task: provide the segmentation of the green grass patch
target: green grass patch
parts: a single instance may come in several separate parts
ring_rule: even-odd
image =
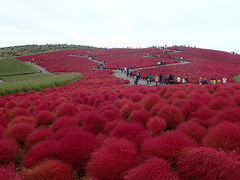
[[[234,79],[236,82],[240,82],[240,75],[238,75],[234,77]]]
[[[3,57],[1,58],[0,59],[0,77],[3,76],[7,76],[23,74],[35,73],[39,71],[38,69],[33,66],[22,61],[18,60],[13,57]]]
[[[27,92],[31,90],[41,91],[45,88],[60,86],[79,79],[83,77],[83,75],[78,73],[64,74],[43,74],[39,73],[41,74],[24,75],[10,76],[1,77],[0,79],[4,82],[0,83],[0,95],[22,92]]]

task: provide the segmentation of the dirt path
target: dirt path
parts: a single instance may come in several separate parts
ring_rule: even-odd
[[[191,63],[192,62],[188,61],[185,60],[177,63],[173,63],[160,66],[155,65],[144,67],[139,67],[134,69],[134,71],[138,70],[147,69],[158,67],[171,66],[187,64]],[[124,73],[120,71],[122,70],[114,69],[108,69],[113,71],[113,75],[119,78],[123,78],[130,81],[130,84],[134,84],[133,78],[132,76],[128,76]],[[85,56],[86,57],[91,61],[101,64],[104,62],[99,60],[98,60],[93,57],[89,56]],[[140,79],[138,82],[139,85],[146,85],[147,83],[146,79]],[[166,50],[170,50],[172,51],[165,54],[168,54],[183,52],[179,50],[164,49]],[[81,58],[82,57],[84,56],[77,55],[70,55],[68,56],[73,56]],[[107,69],[109,68],[105,68],[103,69]],[[155,84],[154,81],[153,84]],[[100,68],[99,70],[101,70]]]
[[[47,71],[48,70],[36,64],[34,64],[28,61],[27,61],[24,63],[30,64],[39,69],[40,72],[41,70],[41,73],[46,74],[51,73]]]

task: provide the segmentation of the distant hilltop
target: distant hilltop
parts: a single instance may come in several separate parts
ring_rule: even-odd
[[[8,47],[0,48],[0,57],[15,56],[22,56],[32,54],[57,50],[68,49],[80,49],[91,48],[95,48],[97,47],[82,45],[77,45],[59,44],[53,44],[39,45],[35,45],[35,44],[33,45],[13,46]]]

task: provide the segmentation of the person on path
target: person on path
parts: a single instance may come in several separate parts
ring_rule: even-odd
[[[227,78],[225,77],[222,78],[222,83],[225,83],[223,84],[227,83]]]
[[[156,84],[157,85],[159,81],[159,75],[157,73],[154,77],[154,80]]]
[[[180,84],[181,83],[181,79],[179,75],[176,79],[177,84]]]
[[[136,74],[135,76],[133,76],[134,85],[137,85],[138,83],[138,78]]]
[[[163,76],[160,72],[159,79],[159,83],[162,84],[163,82]]]

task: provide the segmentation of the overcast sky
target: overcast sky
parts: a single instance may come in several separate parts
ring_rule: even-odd
[[[240,0],[137,0],[38,0],[1,0],[0,7],[0,47],[31,44],[63,43],[72,44],[91,45],[101,47],[144,47],[156,45],[179,45],[183,44],[187,45],[220,50],[240,52]]]

